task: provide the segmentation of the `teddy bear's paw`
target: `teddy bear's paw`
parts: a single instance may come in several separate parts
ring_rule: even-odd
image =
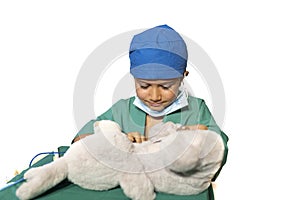
[[[40,167],[32,168],[27,171],[24,175],[25,182],[17,189],[16,194],[21,200],[30,199],[35,197],[43,193],[57,184],[66,178],[67,174],[67,167],[64,160],[62,159],[58,159],[58,160]]]
[[[24,177],[27,181],[31,180],[30,181],[36,178],[40,178],[40,176],[47,172],[47,168],[46,170],[45,167],[34,167],[36,168],[32,168],[27,171],[24,175]]]
[[[17,189],[16,194],[19,199],[24,200],[30,199],[35,197],[44,192],[49,188],[49,184],[45,184],[49,178],[50,175],[46,172],[48,171],[42,168],[44,167],[36,167],[38,168],[33,168],[28,171],[24,174],[24,178],[26,179],[26,182],[25,182]]]
[[[124,192],[126,196],[127,196],[133,200],[154,200],[156,195],[154,191],[154,187],[149,178],[143,173],[138,173],[136,174],[126,174],[122,177],[120,181],[120,185]]]
[[[29,188],[31,187],[26,186],[26,183],[24,183],[17,189],[16,194],[16,196],[21,200],[28,200],[33,197],[32,192]]]

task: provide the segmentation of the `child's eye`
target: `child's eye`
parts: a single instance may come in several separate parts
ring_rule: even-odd
[[[140,88],[145,89],[147,89],[149,86],[140,85]]]
[[[165,90],[166,90],[170,88],[170,86],[160,86]]]

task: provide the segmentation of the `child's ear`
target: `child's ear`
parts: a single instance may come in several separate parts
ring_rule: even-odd
[[[189,71],[185,71],[183,74],[184,77],[187,77],[189,73]]]

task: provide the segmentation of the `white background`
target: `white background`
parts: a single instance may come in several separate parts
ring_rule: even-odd
[[[162,24],[168,24],[200,45],[212,59],[222,79],[226,97],[226,116],[222,129],[230,136],[228,161],[217,181],[216,196],[217,200],[248,199],[299,199],[298,191],[299,169],[298,125],[299,121],[299,85],[300,49],[299,6],[296,0],[268,1],[264,0],[256,1],[140,1],[75,1],[8,1],[0,3],[0,111],[1,129],[0,150],[1,154],[0,167],[0,183],[12,177],[15,169],[25,169],[32,157],[39,152],[56,150],[57,146],[68,145],[77,131],[73,115],[73,92],[77,76],[83,63],[90,53],[103,42],[118,34],[138,28],[148,28]],[[101,92],[109,94],[113,87],[109,87]],[[99,114],[108,108],[101,108],[94,111]],[[210,98],[204,91],[202,98]],[[128,62],[121,67],[128,68]]]

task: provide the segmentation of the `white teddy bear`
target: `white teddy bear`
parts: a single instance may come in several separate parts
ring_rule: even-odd
[[[223,142],[220,135],[210,130],[179,130],[177,125],[171,122],[158,125],[151,130],[148,141],[141,143],[132,143],[121,130],[118,124],[112,121],[106,120],[95,122],[94,127],[95,134],[84,138],[70,146],[70,147],[63,157],[43,166],[30,169],[23,175],[26,180],[17,190],[16,194],[21,200],[25,200],[33,198],[45,192],[67,178],[68,180],[81,187],[87,189],[103,191],[107,190],[120,186],[123,190],[125,195],[134,200],[151,200],[155,199],[155,191],[181,195],[188,195],[197,194],[207,189],[210,184],[211,180],[220,167],[222,161],[224,150]]]

